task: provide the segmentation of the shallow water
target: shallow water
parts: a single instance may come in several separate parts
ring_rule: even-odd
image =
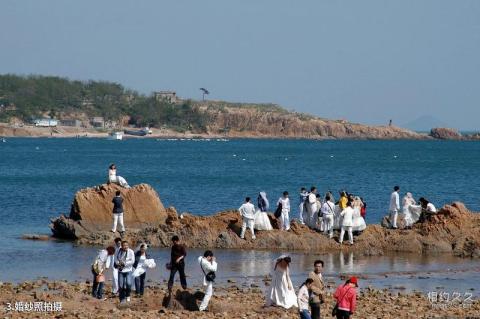
[[[340,274],[360,276],[361,287],[392,288],[404,293],[416,290],[426,292],[432,291],[471,292],[476,296],[480,296],[480,260],[462,259],[447,255],[429,256],[421,256],[409,254],[400,254],[385,256],[361,256],[354,253],[314,254],[261,251],[235,250],[214,250],[219,265],[217,284],[227,285],[229,280],[234,280],[237,285],[249,285],[253,283],[264,289],[263,278],[270,273],[275,259],[282,254],[287,254],[292,257],[291,274],[294,285],[298,287],[307,276],[315,260],[320,259],[325,262],[324,273],[326,282],[340,283]],[[8,251],[7,255],[23,261],[16,264],[14,268],[9,264],[0,264],[0,271],[3,281],[19,282],[44,277],[57,280],[91,280],[90,266],[98,250],[94,247],[76,246],[70,243],[51,241],[28,241],[30,248],[22,251]],[[147,279],[157,282],[168,280],[168,274],[165,265],[169,260],[170,249],[149,248],[149,254],[156,260],[157,268],[148,271]],[[203,254],[203,250],[189,249],[186,258],[187,265],[186,270],[188,282],[198,286],[201,282],[202,274],[197,262],[197,257]],[[107,277],[111,276],[109,271]]]

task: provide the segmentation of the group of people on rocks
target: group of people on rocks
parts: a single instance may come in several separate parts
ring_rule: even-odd
[[[298,220],[300,224],[306,225],[310,228],[325,233],[329,238],[333,238],[333,233],[335,229],[340,230],[339,242],[342,243],[345,232],[349,235],[349,243],[353,245],[353,232],[362,232],[366,227],[365,218],[366,210],[366,203],[361,197],[349,194],[345,191],[340,192],[340,198],[336,203],[331,192],[327,192],[323,198],[319,195],[316,187],[312,186],[309,193],[304,186],[301,188],[299,198],[299,206]],[[265,192],[261,191],[257,198],[257,210],[251,201],[251,197],[246,197],[244,202],[238,210],[242,218],[242,228],[240,236],[244,240],[247,227],[250,230],[252,239],[256,239],[255,230],[272,230],[273,228],[267,213],[270,207],[269,201]],[[286,190],[276,202],[276,209],[274,215],[278,222],[280,230],[288,231],[290,228],[290,217],[291,207],[289,194]]]
[[[395,185],[392,194],[391,192],[389,207],[389,215],[391,228],[396,229],[398,228],[398,221],[399,219],[404,221],[404,226],[406,229],[410,229],[414,223],[422,223],[429,219],[433,215],[437,213],[437,209],[433,204],[423,197],[419,198],[418,205],[413,197],[412,193],[408,192],[405,195],[402,200],[402,207],[400,207],[400,194],[399,196],[400,187]]]
[[[134,282],[136,296],[140,297],[144,295],[145,287],[145,282],[147,269],[151,269],[156,267],[156,263],[147,252],[148,245],[145,243],[141,243],[135,253],[130,247],[128,242],[120,238],[116,238],[113,245],[99,251],[91,267],[93,277],[92,296],[98,299],[105,300],[104,295],[105,273],[108,269],[112,268],[112,295],[118,295],[121,304],[128,303],[131,301],[132,282]],[[171,249],[170,260],[165,266],[170,272],[168,283],[168,291],[170,295],[174,285],[175,276],[177,272],[179,273],[181,286],[185,291],[187,288],[187,284],[185,272],[185,258],[187,254],[185,246],[180,243],[180,238],[176,235],[172,237],[172,245]],[[217,266],[216,259],[211,250],[206,250],[203,255],[198,257],[199,266],[204,275],[203,284],[206,287],[204,297],[199,308],[200,311],[206,310],[210,299],[213,293],[213,283],[216,276]]]
[[[321,312],[321,306],[325,301],[325,287],[322,274],[324,263],[322,260],[316,260],[313,266],[313,270],[309,273],[308,277],[300,287],[296,295],[290,276],[290,269],[291,257],[283,255],[276,259],[273,270],[271,286],[267,296],[266,306],[276,306],[288,309],[293,307],[297,307],[301,319],[319,319]],[[350,277],[345,283],[337,287],[333,296],[336,301],[336,304],[332,311],[332,315],[336,316],[339,319],[347,319],[355,312],[358,281],[357,277]]]

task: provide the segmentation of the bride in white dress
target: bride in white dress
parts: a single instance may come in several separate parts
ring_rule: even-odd
[[[269,202],[267,198],[266,194],[263,190],[259,195],[257,199],[258,203],[258,209],[255,215],[254,228],[257,230],[272,230],[273,228],[271,225],[269,218],[266,212],[269,208]]]
[[[290,257],[283,255],[276,259],[272,277],[271,287],[268,295],[267,296],[267,306],[279,306],[288,309],[292,307],[298,307],[297,298],[291,281],[289,273],[289,265],[291,261]]]
[[[415,212],[415,209],[416,203],[411,193],[407,192],[402,201],[402,218],[404,219],[405,223],[405,227],[411,227],[416,220],[418,220],[418,216],[416,219],[412,215],[412,211]]]
[[[123,187],[126,188],[130,188],[130,187],[126,180],[121,176],[117,176],[116,170],[116,166],[115,164],[111,164],[109,167],[109,180],[108,178],[109,183],[113,183],[118,184]]]

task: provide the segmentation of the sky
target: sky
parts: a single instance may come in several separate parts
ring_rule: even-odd
[[[1,0],[0,5],[0,73],[55,75],[78,80],[100,80],[113,81],[146,94],[156,90],[175,90],[180,97],[201,99],[200,86],[210,90],[210,99],[238,102],[262,102],[279,104],[288,109],[334,119],[342,119],[365,124],[386,124],[390,118],[394,124],[402,125],[425,115],[432,116],[454,128],[465,130],[479,130],[480,106],[480,0],[364,0],[360,1],[324,0],[203,0],[81,1],[65,0]]]

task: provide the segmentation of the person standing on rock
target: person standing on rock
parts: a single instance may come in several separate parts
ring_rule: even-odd
[[[284,191],[282,197],[278,198],[277,205],[281,204],[282,205],[281,218],[280,216],[281,229],[284,230],[288,231],[290,228],[289,211],[290,213],[290,204],[289,195],[287,191]]]
[[[204,252],[203,258],[201,255],[198,259],[199,264],[202,271],[204,275],[203,280],[203,284],[206,288],[204,297],[199,308],[200,311],[205,311],[207,307],[213,293],[213,284],[216,276],[215,273],[217,270],[217,263],[212,251],[208,250]]]
[[[308,219],[307,224],[310,228],[315,229],[317,225],[318,215],[317,215],[319,207],[317,205],[317,188],[313,185],[307,199],[307,206],[306,204],[308,215]]]
[[[341,211],[340,215],[342,218],[343,216],[340,235],[339,239],[339,243],[342,244],[345,232],[348,232],[349,240],[350,245],[353,245],[353,234],[352,230],[353,226],[353,217],[354,211],[352,207],[352,202],[348,200],[346,208]]]
[[[131,188],[125,179],[121,176],[117,176],[116,167],[116,165],[115,164],[111,164],[109,167],[109,177],[108,182],[117,184],[123,187],[128,189]]]
[[[255,209],[254,205],[250,202],[250,197],[246,197],[245,200],[244,204],[241,205],[239,209],[238,209],[242,217],[242,227],[240,236],[242,240],[243,239],[244,239],[245,232],[247,227],[251,230],[252,239],[256,239],[254,231],[255,211]]]
[[[308,278],[300,287],[298,294],[297,300],[299,308],[300,319],[312,319],[312,317],[309,311],[309,301],[310,297],[309,290],[311,290],[311,288],[313,281],[311,278]]]
[[[316,260],[314,263],[314,271],[310,272],[308,278],[312,280],[312,284],[310,289],[311,293],[310,303],[311,311],[311,319],[320,319],[320,305],[325,301],[323,296],[324,292],[324,286],[322,274],[324,263],[322,260]]]
[[[122,241],[122,246],[119,250],[115,256],[115,261],[114,265],[118,270],[118,277],[119,295],[120,303],[130,302],[130,296],[132,284],[132,278],[131,274],[133,270],[133,265],[135,261],[135,255],[132,249],[130,249],[127,241]]]
[[[336,301],[336,319],[349,319],[354,312],[356,308],[356,287],[358,287],[358,281],[356,277],[351,277],[346,283],[339,286],[336,290],[333,296]]]
[[[305,224],[304,219],[304,213],[306,202],[308,197],[308,193],[305,187],[302,187],[300,191],[299,200],[300,201],[299,208],[299,220],[300,224],[304,225]]]
[[[393,229],[398,229],[397,224],[398,212],[400,209],[400,205],[399,192],[400,188],[399,186],[395,186],[393,191],[390,197],[390,201],[389,210],[390,215],[391,225]]]
[[[116,267],[112,267],[112,278],[113,276],[112,285],[112,294],[116,295],[118,292],[118,270]],[[116,255],[121,248],[121,242],[122,242],[121,238],[117,237],[116,239],[115,237],[114,244],[115,252],[113,256],[112,257],[111,264],[114,265],[114,260]]]
[[[115,233],[117,228],[117,222],[120,226],[120,234],[122,238],[125,231],[125,230],[123,218],[123,212],[124,214],[123,205],[123,198],[121,197],[121,193],[120,191],[116,191],[116,196],[112,199],[113,207],[113,225],[112,232]]]
[[[325,201],[322,206],[321,211],[323,216],[324,224],[324,233],[329,235],[329,239],[333,237],[334,219],[334,214],[335,206],[333,202],[331,200],[330,195],[326,195],[325,200]]]
[[[105,277],[103,272],[110,267],[111,258],[110,257],[114,255],[115,251],[115,247],[110,246],[105,249],[100,250],[93,264],[91,269],[93,276],[93,280],[92,293],[93,297],[99,299],[103,299],[103,293]]]
[[[178,271],[179,273],[181,285],[184,290],[187,289],[187,285],[185,273],[185,258],[187,254],[186,250],[184,245],[180,244],[180,238],[176,235],[172,237],[171,257],[170,266],[170,275],[168,283],[168,290],[171,294],[173,286],[176,272]]]

